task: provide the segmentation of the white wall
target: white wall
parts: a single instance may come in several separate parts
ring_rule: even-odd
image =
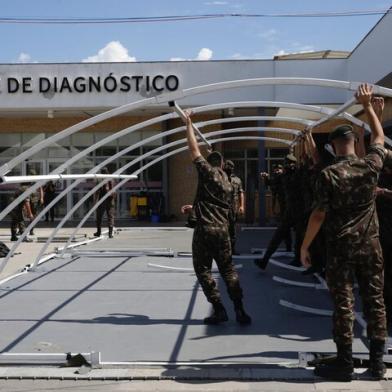
[[[139,93],[132,91],[127,93],[118,91],[111,93],[105,91],[89,93],[68,92],[43,94],[38,91],[39,77],[48,77],[51,81],[55,77],[61,79],[65,76],[71,81],[80,76],[101,76],[102,81],[111,73],[118,78],[124,75],[152,75],[161,74],[166,76],[170,74],[178,75],[181,89],[207,84],[230,80],[280,76],[326,78],[345,80],[347,78],[345,60],[335,59],[325,60],[277,61],[270,60],[250,61],[168,62],[144,63],[66,64],[32,64],[0,65],[0,109],[39,109],[105,108],[114,107],[150,96],[143,85]],[[217,102],[247,100],[275,100],[311,103],[333,103],[345,101],[345,92],[309,87],[304,88],[264,86],[252,88],[229,90],[191,97],[181,103],[192,105],[199,105]],[[31,87],[32,93],[22,93],[21,88],[16,93],[8,93],[7,88],[7,82],[9,78],[16,78],[21,82],[23,77],[31,78]]]
[[[367,81],[373,83],[375,83],[391,72],[392,72],[392,47],[391,43],[392,33],[392,14],[390,13],[381,19],[379,23],[374,28],[352,53],[348,61],[348,73],[350,80],[357,81]]]

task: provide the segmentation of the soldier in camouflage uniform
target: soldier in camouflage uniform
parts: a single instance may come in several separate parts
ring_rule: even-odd
[[[337,347],[337,358],[331,362],[315,367],[315,374],[327,378],[344,381],[351,381],[353,369],[352,349],[354,310],[353,281],[355,276],[358,282],[362,299],[364,313],[368,323],[367,331],[370,342],[370,352],[369,371],[374,378],[381,379],[385,373],[385,366],[383,362],[383,356],[387,334],[383,289],[384,280],[382,251],[379,240],[378,222],[375,204],[375,193],[379,175],[386,155],[383,130],[371,104],[372,90],[368,85],[360,85],[357,94],[357,99],[363,106],[372,130],[371,143],[368,153],[362,160],[355,155],[355,135],[350,125],[339,126],[330,136],[336,155],[336,164],[329,166],[321,172],[316,188],[314,209],[310,217],[304,241],[301,250],[301,260],[304,266],[310,267],[310,257],[309,248],[311,244],[324,222],[327,236],[327,254],[326,279],[334,305],[333,326],[333,337]]]
[[[283,179],[282,178],[285,198],[286,209],[281,221],[276,229],[264,255],[262,259],[255,260],[255,263],[260,269],[265,270],[268,264],[270,258],[278,248],[279,244],[287,237],[287,233],[293,228],[295,233],[295,257],[291,264],[296,265],[300,262],[300,252],[301,240],[300,235],[302,227],[301,225],[303,218],[303,199],[297,196],[301,194],[301,182],[300,171],[296,164],[297,160],[292,154],[288,154],[285,159]],[[261,173],[262,177],[265,173]]]
[[[392,234],[392,151],[388,151],[387,157],[384,162],[384,167],[379,179],[377,190],[377,197],[376,202],[377,208],[377,212],[379,219],[380,243],[382,248],[385,266],[384,291],[384,297],[386,308],[387,318],[388,324],[392,324],[392,240],[391,242]]]
[[[230,297],[234,304],[237,322],[241,324],[249,324],[251,319],[244,310],[242,300],[242,290],[239,282],[239,278],[232,261],[232,253],[229,232],[229,212],[232,195],[232,187],[223,168],[223,158],[219,152],[211,152],[206,161],[202,156],[192,128],[192,122],[188,113],[186,117],[187,139],[191,157],[198,173],[198,182],[197,191],[193,207],[196,217],[196,225],[194,232],[192,246],[193,264],[196,275],[206,297],[213,307],[213,314],[203,320],[205,324],[216,324],[227,321],[228,317],[225,308],[222,304],[219,291],[211,273],[212,262],[214,258],[227,289]]]
[[[235,166],[231,160],[227,160],[225,163],[224,169],[232,186],[232,200],[230,205],[229,216],[229,231],[231,242],[232,253],[235,254],[236,234],[236,223],[238,219],[238,216],[244,214],[244,192],[241,179],[234,174],[234,170]]]
[[[34,218],[31,209],[30,204],[30,200],[31,199],[27,198],[19,204],[12,210],[10,214],[11,220],[11,241],[18,241],[17,233],[18,229],[24,231],[25,227],[24,219],[25,215],[28,219],[32,220]],[[17,198],[29,188],[25,185],[20,185],[18,189],[15,191],[13,199],[14,200]],[[30,242],[32,241],[25,236],[24,242]]]
[[[272,196],[272,205],[273,213],[278,216],[278,222],[281,223],[286,215],[286,202],[285,191],[283,182],[284,174],[283,165],[279,165],[281,164],[275,166],[271,175],[271,176],[267,173],[261,173],[261,176],[264,181],[265,186],[269,186],[271,190]],[[286,232],[283,236],[286,247],[286,252],[291,252],[292,248],[291,227],[288,227]],[[279,207],[279,211],[277,214],[276,208],[277,204]]]
[[[96,220],[97,232],[94,233],[94,236],[99,237],[101,236],[102,220],[105,213],[107,214],[109,233],[109,238],[113,238],[114,219],[115,211],[115,203],[116,195],[113,191],[110,196],[106,198],[104,202],[99,205],[96,212]],[[113,187],[113,182],[110,180],[96,192],[94,196],[94,202],[96,203],[108,193]],[[107,167],[101,170],[101,174],[109,174]]]

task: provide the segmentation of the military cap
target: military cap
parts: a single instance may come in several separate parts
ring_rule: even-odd
[[[330,133],[328,138],[329,142],[330,142],[338,138],[347,138],[352,135],[356,136],[351,125],[345,124],[347,125],[341,125],[337,127]]]
[[[230,160],[226,160],[225,163],[226,166],[229,167],[234,168],[235,166],[234,162]]]
[[[285,161],[292,163],[296,163],[297,162],[297,158],[292,154],[288,154],[285,158]]]
[[[221,153],[217,151],[212,151],[207,157],[207,162],[211,164],[213,166],[217,166],[221,165],[223,161],[223,157]]]

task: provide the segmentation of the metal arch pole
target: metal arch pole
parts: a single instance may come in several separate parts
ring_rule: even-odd
[[[174,114],[167,114],[153,119],[147,120],[139,124],[130,127],[116,133],[104,139],[73,157],[53,172],[62,170],[60,168],[69,166],[76,158],[82,154],[86,155],[94,146],[101,145],[119,137],[148,125],[161,121],[164,119],[172,117]],[[48,205],[44,208],[30,224],[19,238],[12,248],[9,256],[14,253],[17,248],[26,236],[29,231],[52,206],[66,194],[77,186],[83,180],[78,180],[68,186]],[[2,219],[2,214],[5,216],[9,211],[22,201],[35,190],[39,188],[40,184],[39,182],[28,189],[8,206],[6,208],[0,215],[0,219]],[[89,171],[88,173],[95,173],[106,164],[125,153],[126,150],[132,150],[138,144],[131,146],[106,160]],[[309,107],[305,105],[286,103],[280,103],[280,106],[285,107],[296,108],[300,107],[306,110],[321,112],[324,109],[316,106]],[[270,102],[258,101],[250,101],[249,103],[245,102],[239,103],[241,105],[246,106],[250,105],[265,104],[269,106],[276,106],[277,103],[269,101]],[[220,105],[214,105],[209,105],[193,109],[195,113],[211,110],[211,106],[215,108]],[[3,269],[9,258],[8,257],[0,266],[0,271]],[[148,138],[138,143],[142,145],[152,139]],[[223,104],[224,107],[231,104]],[[160,134],[161,138],[164,134]],[[205,124],[209,122],[204,122]]]
[[[58,168],[51,173],[52,174],[60,172],[82,157],[100,146],[134,131],[148,125],[154,124],[168,118],[174,117],[174,113],[171,113],[148,120],[125,129],[114,134],[98,142],[71,158]],[[287,107],[295,109],[302,109],[324,113],[328,113],[332,111],[326,108],[314,106],[289,103],[279,103],[271,101],[252,101],[248,102],[242,102],[235,106],[239,106],[246,107],[251,106],[282,107]],[[17,198],[0,213],[0,220],[25,198],[41,186],[42,186],[44,182],[38,182],[23,193]],[[29,226],[29,228],[34,227],[34,225],[42,216],[43,211],[49,210],[54,203],[79,184],[82,180],[78,180],[69,186],[38,215]],[[195,113],[211,110],[221,107],[233,107],[233,103],[226,104],[222,104],[208,105],[193,109]],[[14,252],[26,235],[29,229],[26,229],[25,231],[12,248]],[[0,271],[4,266],[5,259],[1,267],[0,264]],[[356,120],[353,116],[343,113],[346,115]],[[99,164],[94,170],[98,171]],[[93,168],[90,172],[94,172]]]
[[[210,92],[243,87],[252,87],[266,85],[294,85],[305,86],[326,87],[343,89],[355,91],[360,83],[335,80],[311,78],[281,78],[256,78],[222,82],[206,85],[194,87],[141,100],[115,108],[74,125],[56,134],[32,147],[0,167],[0,176],[4,176],[17,165],[44,148],[62,139],[87,127],[98,123],[105,120],[130,111],[146,105],[164,103],[178,99]],[[374,85],[374,93],[392,98],[392,90]]]
[[[36,266],[54,237],[63,226],[70,216],[91,196],[108,181],[103,182],[98,184],[79,200],[62,219],[53,231],[41,249],[33,264],[32,269]],[[273,130],[278,132],[295,135],[301,132],[291,129],[268,127],[248,127],[246,128],[241,128],[229,129],[207,133],[205,136],[208,137],[241,132],[257,131],[258,132]],[[118,175],[128,168],[145,159],[163,150],[186,142],[186,139],[181,139],[152,150],[133,160],[117,170],[114,174]],[[67,248],[73,237],[70,237],[64,249]],[[180,131],[182,127],[166,132]],[[107,159],[107,161],[115,159],[118,157],[112,157]],[[159,135],[156,135],[151,138],[155,138]],[[100,164],[106,163],[104,162]]]
[[[104,139],[90,147],[84,150],[75,156],[71,158],[53,172],[51,173],[60,172],[69,166],[83,156],[87,155],[88,152],[92,151],[98,147],[107,143],[110,141],[148,125],[155,123],[163,119],[172,117],[171,113],[152,119],[148,120],[140,124],[135,125],[118,132]],[[18,204],[26,197],[41,186],[43,183],[39,182],[28,189],[8,206],[0,215],[0,220],[13,208]],[[314,109],[321,112],[331,112],[331,110],[324,110],[327,108],[311,107],[307,105],[282,103],[282,107],[300,108],[302,109],[306,108],[311,110]],[[212,107],[216,108],[223,105],[208,105],[208,106],[196,108],[194,112],[201,112],[206,109],[213,110]],[[26,235],[29,229],[26,229],[25,231],[12,248],[14,252]],[[42,216],[43,211],[29,224],[29,228],[34,227],[34,225]],[[262,105],[276,107],[279,105],[275,102],[267,101]],[[82,181],[78,181],[63,190],[68,192]],[[49,209],[53,204],[58,199],[54,199],[45,209]],[[4,266],[5,259],[0,267],[0,271]],[[255,102],[250,102],[255,106]],[[241,103],[246,106],[246,102]],[[260,101],[259,104],[264,101]]]
[[[0,179],[0,183],[9,184],[15,184],[33,182],[43,180],[47,181],[52,180],[60,181],[58,180],[84,179],[82,180],[93,179],[122,179],[126,178],[131,179],[136,179],[135,177],[128,175],[104,174],[89,174],[85,174],[55,175],[45,175],[23,176],[5,176]]]
[[[310,127],[310,129],[316,128],[317,127],[344,112],[349,108],[354,105],[357,101],[355,97],[353,97],[342,105],[337,108],[331,113],[317,121],[313,123]]]
[[[328,108],[311,105],[307,105],[284,102],[264,101],[244,101],[242,102],[238,102],[219,104],[215,104],[198,107],[193,109],[193,113],[201,113],[207,111],[230,108],[235,107],[239,108],[244,107],[257,107],[261,106],[270,107],[279,107],[302,110],[306,110],[314,112],[328,114],[334,110]],[[104,139],[75,155],[50,174],[57,174],[69,167],[73,163],[83,157],[96,148],[104,144],[149,125],[152,125],[170,118],[176,117],[176,113],[171,113],[148,120],[130,127],[116,133]],[[8,205],[0,214],[0,221],[14,208],[32,193],[45,184],[46,182],[42,181],[33,185],[25,191]],[[366,129],[370,130],[367,124],[347,113],[343,113],[342,116],[353,123]],[[75,186],[81,182],[79,181]]]
[[[98,207],[112,192],[114,192],[123,185],[124,181],[121,181],[91,208],[84,217],[72,233],[67,243],[64,247],[62,251],[61,255],[63,255],[73,238],[88,218]],[[159,157],[143,166],[132,174],[137,175],[143,171],[162,160],[188,149],[188,146],[185,146]],[[260,140],[261,137],[245,136],[240,137],[234,137],[218,139],[210,140],[211,144],[222,142],[237,140]],[[262,137],[262,140],[266,140],[283,143],[284,144],[289,145],[289,142],[283,139],[270,138],[266,137]]]

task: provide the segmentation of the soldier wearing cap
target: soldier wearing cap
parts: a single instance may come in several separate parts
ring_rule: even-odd
[[[31,210],[30,202],[30,198],[26,198],[13,209],[10,214],[11,218],[11,241],[18,241],[17,233],[18,229],[23,233],[25,229],[25,225],[24,221],[25,217],[30,220],[33,220],[34,217]],[[21,184],[15,192],[13,198],[14,201],[17,198],[27,190],[28,186]],[[25,236],[24,242],[30,242],[32,241]]]
[[[232,186],[232,200],[230,205],[229,218],[229,232],[231,241],[232,253],[235,254],[236,234],[236,224],[239,215],[244,215],[244,204],[245,206],[244,192],[241,179],[234,174],[234,170],[235,166],[231,160],[227,160],[225,163],[224,169]]]
[[[282,219],[273,235],[273,236],[262,259],[255,260],[255,263],[260,269],[265,270],[271,257],[278,248],[279,244],[285,239],[292,228],[294,229],[295,235],[295,255],[292,264],[297,265],[300,261],[300,252],[301,240],[299,236],[301,232],[300,227],[301,220],[303,217],[303,199],[297,196],[301,194],[301,182],[300,173],[297,166],[297,158],[292,154],[288,154],[285,158],[284,165],[284,169],[282,181],[285,198],[285,205],[286,207]],[[262,178],[265,173],[261,173]]]
[[[375,203],[375,196],[378,179],[386,154],[384,146],[384,132],[371,104],[372,96],[372,88],[366,84],[360,86],[356,95],[358,102],[362,104],[372,130],[370,147],[366,156],[362,160],[355,155],[355,145],[356,137],[350,125],[339,126],[330,136],[336,155],[336,163],[324,169],[319,176],[316,187],[314,209],[310,217],[301,250],[301,261],[305,267],[310,267],[309,247],[324,223],[326,231],[327,247],[326,281],[334,304],[333,325],[333,337],[337,347],[337,358],[327,363],[315,367],[315,375],[336,380],[351,381],[353,369],[352,347],[354,311],[353,280],[356,276],[362,298],[364,314],[367,321],[367,335],[370,341],[370,352],[369,371],[374,378],[381,379],[385,372],[383,356],[387,334],[383,289],[384,280],[382,251],[379,240],[378,222]]]
[[[242,299],[243,295],[238,276],[233,263],[229,229],[229,212],[232,201],[232,186],[223,169],[223,158],[221,154],[215,151],[209,154],[206,161],[202,156],[193,130],[190,114],[186,112],[186,124],[187,138],[190,154],[198,173],[198,185],[193,207],[196,217],[196,225],[194,230],[192,246],[193,264],[197,278],[207,299],[213,305],[213,312],[211,316],[204,319],[204,324],[218,324],[228,320],[228,316],[222,303],[219,291],[211,273],[212,261],[215,260],[221,275],[226,285],[229,297],[233,301],[237,322],[241,324],[251,324],[251,319],[244,310]]]

